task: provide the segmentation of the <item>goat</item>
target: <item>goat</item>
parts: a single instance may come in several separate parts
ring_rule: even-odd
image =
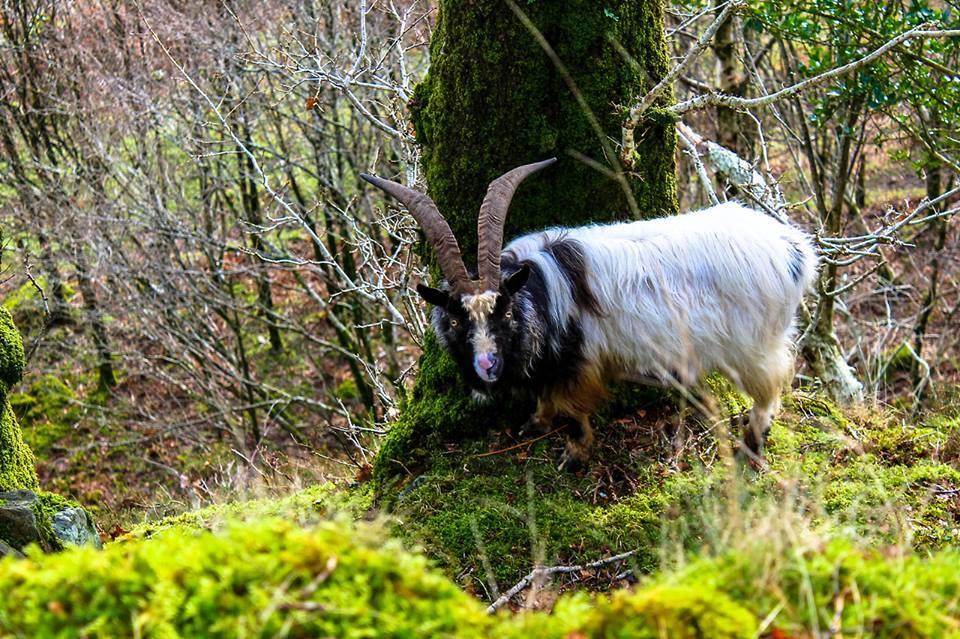
[[[575,471],[588,461],[594,436],[588,418],[605,395],[607,383],[619,380],[658,380],[691,388],[709,372],[720,371],[753,400],[743,444],[758,456],[779,403],[780,389],[793,375],[794,314],[817,272],[818,260],[808,235],[733,201],[682,215],[649,220],[542,230],[516,238],[501,250],[504,219],[513,193],[524,178],[556,161],[552,159],[516,168],[491,183],[480,210],[478,222],[478,279],[472,279],[463,263],[456,239],[434,203],[424,194],[370,175],[360,176],[405,204],[424,230],[447,281],[438,289],[419,284],[416,290],[433,307],[432,328],[459,366],[468,385],[480,396],[489,397],[501,388],[532,390],[538,405],[526,427],[539,430],[562,418],[571,424],[560,468]]]

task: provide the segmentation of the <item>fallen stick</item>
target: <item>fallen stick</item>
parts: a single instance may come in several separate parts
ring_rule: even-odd
[[[630,557],[635,554],[637,550],[632,550],[621,554],[582,565],[564,566],[540,567],[533,570],[486,608],[488,614],[492,614],[518,594],[531,585],[535,580],[557,574],[567,574],[600,567],[621,561]]]

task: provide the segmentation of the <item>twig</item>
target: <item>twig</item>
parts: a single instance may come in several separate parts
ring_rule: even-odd
[[[877,49],[863,57],[819,75],[809,78],[770,94],[756,98],[745,98],[717,93],[697,96],[688,100],[667,107],[667,111],[677,114],[682,114],[695,109],[700,109],[710,106],[723,106],[736,109],[748,109],[764,106],[790,97],[807,89],[824,83],[852,72],[873,62],[894,48],[914,37],[928,38],[951,37],[960,36],[960,30],[942,30],[930,29],[931,24],[922,24],[899,35]]]
[[[524,441],[506,448],[501,449],[480,454],[472,455],[471,458],[479,458],[501,454],[507,452],[529,445],[546,438],[558,432],[567,428],[568,424],[565,424],[544,434],[529,440]]]
[[[51,313],[49,308],[48,299],[43,289],[30,272],[29,263],[25,263],[24,268],[25,275],[40,295],[44,308],[44,312],[47,317],[50,317]]]
[[[621,160],[625,166],[633,167],[635,147],[634,131],[639,124],[642,116],[662,93],[668,88],[672,86],[674,81],[685,72],[690,65],[699,58],[721,26],[725,23],[731,13],[742,6],[742,0],[730,0],[717,17],[710,25],[680,63],[665,75],[629,112],[628,117],[622,128],[622,139]]]
[[[558,574],[574,573],[601,567],[624,560],[634,555],[638,551],[632,550],[624,553],[582,565],[542,567],[535,568],[501,596],[487,607],[487,613],[492,614],[507,603],[514,597],[532,584],[536,580]]]

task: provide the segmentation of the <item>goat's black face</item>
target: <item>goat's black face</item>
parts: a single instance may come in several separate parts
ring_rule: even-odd
[[[502,280],[499,293],[488,292],[477,295],[461,295],[421,285],[417,287],[418,292],[426,301],[435,306],[433,317],[434,329],[460,367],[465,378],[476,391],[489,392],[499,383],[515,377],[520,371],[519,357],[524,327],[524,318],[516,297],[531,273],[528,265],[524,265]]]

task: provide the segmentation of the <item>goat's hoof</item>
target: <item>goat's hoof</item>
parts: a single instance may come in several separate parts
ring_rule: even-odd
[[[736,452],[736,457],[739,462],[747,464],[756,471],[761,472],[767,470],[768,466],[763,453],[763,446],[757,447],[755,442],[750,438],[744,438]]]
[[[732,429],[749,429],[750,419],[749,411],[745,412],[730,416],[729,420],[729,424]]]
[[[523,425],[521,425],[517,433],[519,438],[530,438],[539,436],[547,432],[547,425],[531,416]]]
[[[568,449],[562,455],[558,467],[558,471],[562,471],[572,473],[578,473],[586,468],[586,461],[579,456]]]

